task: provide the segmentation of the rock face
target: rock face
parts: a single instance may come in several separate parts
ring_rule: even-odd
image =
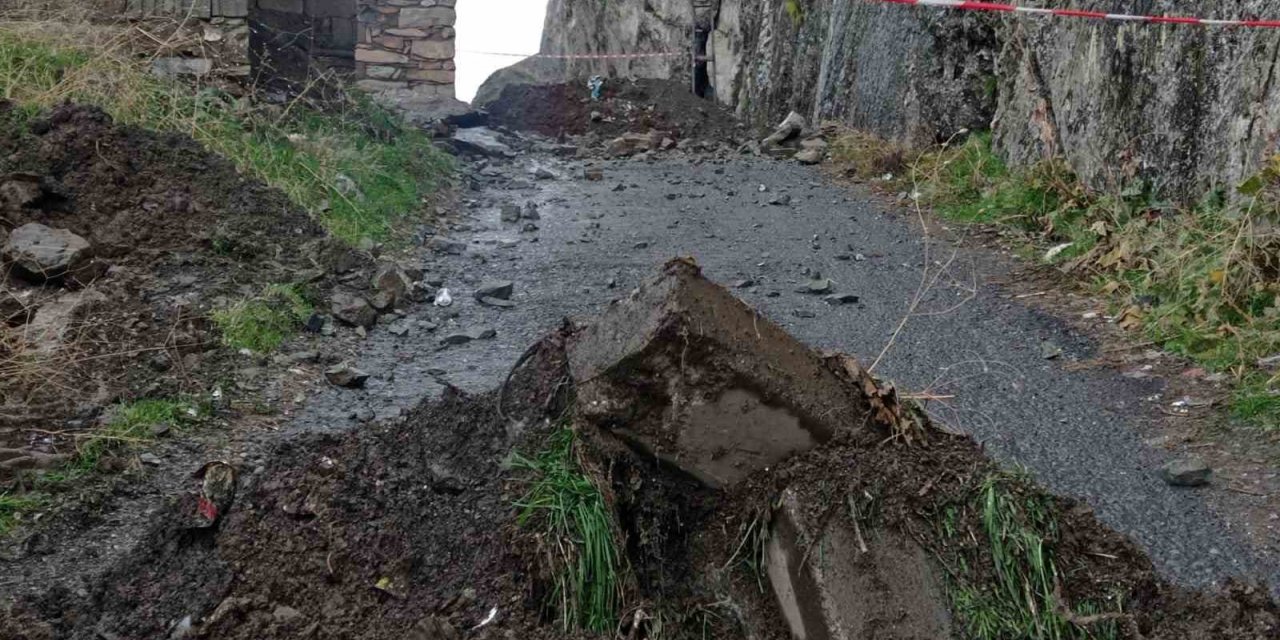
[[[1097,189],[1113,189],[1146,179],[1177,199],[1193,200],[1214,186],[1232,186],[1256,171],[1262,161],[1280,150],[1280,84],[1274,80],[1280,43],[1269,31],[1066,19],[1025,19],[849,0],[810,0],[791,4],[770,0],[721,0],[717,26],[710,43],[715,97],[761,128],[772,126],[793,110],[814,122],[833,120],[911,145],[945,140],[963,129],[992,129],[997,151],[1015,166],[1026,166],[1052,155],[1062,156],[1082,179]],[[692,4],[687,0],[653,0],[644,3],[550,0],[542,48],[547,53],[687,51],[692,25]],[[689,78],[688,61],[672,57],[610,60],[574,60],[554,68],[528,61],[505,73],[503,78],[578,79],[597,73],[615,77]],[[1155,5],[1082,0],[1073,9],[1226,17],[1276,17],[1275,5],[1265,0],[1228,0],[1210,5],[1189,0],[1166,0]]]

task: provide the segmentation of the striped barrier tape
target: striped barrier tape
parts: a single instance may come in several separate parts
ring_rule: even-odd
[[[1201,25],[1206,26],[1280,29],[1280,20],[1240,19],[1215,19],[1185,16],[1160,16],[1121,14],[1082,10],[1029,7],[1003,3],[961,0],[876,0],[885,3],[962,10],[1010,13],[1130,22]]]
[[[677,57],[684,57],[689,56],[690,52],[675,52],[612,54],[524,54],[500,52],[468,51],[464,50],[457,52],[478,55],[486,55],[510,57],[562,59],[568,60],[591,59],[621,59],[644,58]]]

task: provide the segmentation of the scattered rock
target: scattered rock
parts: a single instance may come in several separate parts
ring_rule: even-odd
[[[291,607],[282,605],[276,607],[273,612],[272,616],[276,622],[285,623],[295,620],[302,616],[301,612]]]
[[[1064,352],[1063,348],[1051,342],[1045,341],[1040,344],[1041,358],[1048,360],[1056,359],[1062,356]]]
[[[797,292],[809,294],[826,294],[832,291],[834,284],[830,279],[824,278],[818,278],[810,281],[803,286],[797,289]]]
[[[148,452],[146,453],[142,453],[139,457],[139,461],[145,465],[152,466],[158,466],[162,464],[162,460],[154,454]]]
[[[21,274],[37,282],[66,278],[81,284],[85,284],[104,271],[101,267],[106,265],[95,265],[91,246],[88,241],[66,229],[54,229],[38,223],[27,223],[13,230],[3,250],[3,255],[17,266]]]
[[[500,141],[496,133],[492,130],[485,127],[475,127],[464,129],[459,129],[454,135],[452,139],[459,150],[464,152],[495,157],[503,157],[513,153],[511,147]]]
[[[413,279],[402,269],[395,265],[388,264],[380,266],[371,280],[371,287],[378,294],[382,294],[389,299],[389,306],[397,306],[404,303],[413,289]]]
[[[589,168],[584,171],[584,178],[589,181],[602,181],[604,178],[604,173],[602,169],[598,168]]]
[[[505,299],[486,297],[477,298],[482,305],[501,308],[513,308],[517,306],[515,302]]]
[[[544,167],[538,166],[531,170],[529,174],[537,180],[550,180],[556,177],[555,173]]]
[[[510,281],[488,281],[481,284],[475,291],[474,297],[479,300],[486,298],[505,300],[509,300],[514,291],[514,284]]]
[[[734,282],[732,286],[739,289],[748,288],[755,285],[755,282],[751,279],[742,279]]]
[[[429,240],[426,244],[428,248],[438,253],[449,255],[462,255],[466,249],[466,243],[461,241],[442,236],[435,236]]]
[[[540,220],[540,214],[537,205],[533,202],[527,202],[524,207],[522,214],[522,218],[529,220]]]
[[[434,306],[441,307],[448,307],[452,305],[453,301],[451,294],[447,288],[442,288],[437,292],[433,302]]]
[[[858,295],[847,293],[825,295],[823,300],[829,304],[835,305],[854,304],[858,303],[861,299]]]
[[[791,196],[786,194],[780,194],[782,195],[777,195],[770,199],[768,203],[775,206],[788,206],[791,204],[792,200]]]
[[[1161,478],[1170,485],[1184,487],[1195,487],[1207,485],[1212,477],[1212,469],[1199,457],[1193,456],[1171,461],[1163,466],[1160,471]]]
[[[793,111],[776,127],[774,132],[760,143],[762,147],[777,146],[797,136],[802,132],[806,125],[806,120],[798,113]]]
[[[803,148],[793,156],[795,160],[801,164],[810,165],[816,165],[822,163],[825,158],[825,149]]]
[[[209,58],[162,57],[151,60],[151,73],[158,77],[168,79],[184,76],[202,77],[210,74],[214,67],[214,61]]]
[[[331,300],[331,311],[334,316],[345,323],[354,326],[368,328],[373,326],[377,319],[377,312],[363,297],[343,292],[339,292],[334,294]]]
[[[495,329],[488,328],[482,329],[474,329],[448,334],[440,339],[440,344],[445,346],[465,344],[474,341],[494,338],[497,334]]]
[[[329,383],[339,387],[350,388],[362,388],[370,377],[368,373],[356,368],[348,362],[344,362],[329,368],[325,372],[325,376]]]
[[[31,206],[37,203],[42,199],[44,192],[41,186],[41,179],[39,175],[30,173],[20,172],[7,175],[0,184],[0,202],[15,208],[19,208]]]
[[[1257,362],[1257,366],[1268,371],[1275,371],[1280,370],[1280,354],[1276,354],[1268,357],[1260,358]]]
[[[520,220],[522,211],[519,205],[509,203],[502,205],[501,210],[500,218],[502,222],[513,223]]]
[[[527,222],[521,227],[521,232],[525,233],[529,233],[538,231],[539,227],[535,223],[531,222]]]
[[[462,636],[458,630],[446,620],[435,617],[430,617],[421,621],[408,633],[407,640],[460,640]]]

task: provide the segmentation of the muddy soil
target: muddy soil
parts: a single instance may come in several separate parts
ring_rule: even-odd
[[[6,106],[0,116],[0,181],[7,196],[0,204],[0,235],[29,222],[71,231],[89,242],[99,276],[85,287],[33,281],[5,265],[4,293],[23,301],[24,308],[0,332],[0,401],[7,419],[0,431],[0,447],[60,457],[75,449],[75,436],[94,426],[104,405],[142,397],[175,397],[183,393],[206,391],[209,381],[228,377],[228,353],[209,320],[210,310],[259,293],[266,284],[323,279],[323,230],[281,193],[240,175],[231,163],[207,151],[187,137],[116,125],[102,110],[65,104],[27,126],[20,125]],[[0,481],[9,480],[8,469],[0,469]]]
[[[449,390],[440,401],[425,403],[400,423],[345,433],[295,437],[275,448],[266,467],[243,477],[232,507],[214,529],[194,528],[198,482],[168,505],[139,548],[102,575],[86,594],[55,589],[0,616],[0,638],[144,638],[167,637],[268,638],[410,638],[503,637],[503,631],[520,630],[518,637],[540,637],[542,623],[522,553],[512,544],[515,491],[501,465],[512,448],[536,447],[566,405],[565,370],[559,335],[552,335],[527,359],[505,387],[500,415],[495,392],[473,396]],[[483,633],[466,633],[488,620]]]
[[[609,139],[628,132],[663,131],[676,140],[691,138],[729,142],[747,138],[747,129],[738,123],[731,113],[717,102],[696,98],[683,83],[666,80],[639,79],[611,81],[607,84],[599,102],[592,101],[587,87],[581,83],[546,85],[513,85],[505,87],[499,99],[487,107],[493,122],[502,126],[554,136],[591,134]]]
[[[232,505],[213,528],[194,528],[195,487],[166,508],[141,545],[79,595],[56,589],[7,610],[0,618],[0,637],[25,639],[183,637],[276,638],[563,638],[536,533],[520,529],[515,503],[529,480],[501,465],[512,449],[531,451],[568,416],[584,440],[583,469],[593,470],[619,524],[619,547],[627,551],[625,613],[618,629],[627,637],[790,638],[759,565],[746,560],[756,551],[749,532],[766,526],[783,490],[799,492],[814,521],[857,519],[844,506],[867,495],[875,514],[866,520],[872,544],[886,544],[888,536],[908,536],[928,549],[940,567],[957,567],[950,577],[994,586],[997,578],[979,512],[970,508],[996,469],[971,438],[925,429],[923,441],[886,437],[890,424],[852,425],[827,444],[750,475],[732,489],[715,490],[615,437],[615,429],[597,429],[599,409],[582,422],[565,344],[582,339],[583,330],[565,328],[527,350],[502,388],[472,397],[450,389],[441,400],[426,402],[401,423],[339,434],[297,436],[280,444],[264,469],[245,477]],[[1263,639],[1280,632],[1280,611],[1262,590],[1239,586],[1219,595],[1184,591],[1157,577],[1145,555],[1129,541],[1099,525],[1087,508],[1068,500],[1044,497],[1029,483],[1010,481],[1019,501],[1042,500],[1059,527],[1047,543],[1058,561],[1064,602],[1124,602],[1118,638]],[[667,400],[638,393],[636,405],[616,404],[617,426],[646,402]],[[681,378],[683,363],[670,359],[668,369],[651,371],[656,380]],[[957,513],[949,534],[939,525],[946,513]],[[680,342],[680,336],[659,335],[658,340]]]

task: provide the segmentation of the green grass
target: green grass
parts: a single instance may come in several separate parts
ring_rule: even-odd
[[[222,333],[225,344],[236,349],[248,349],[258,353],[268,353],[274,351],[286,339],[295,334],[313,311],[313,305],[297,285],[270,285],[258,297],[242,300],[224,309],[212,313],[212,320]]]
[[[199,418],[202,409],[190,402],[171,399],[143,399],[118,405],[111,410],[111,419],[106,425],[89,433],[78,444],[75,457],[69,467],[73,475],[82,475],[96,468],[102,457],[111,452],[130,449],[153,442],[155,438],[153,430],[157,425],[167,424],[173,429],[179,429]]]
[[[615,542],[614,527],[604,497],[588,475],[582,471],[575,455],[575,434],[572,429],[562,428],[550,438],[545,449],[532,458],[513,456],[511,468],[532,473],[531,487],[516,504],[521,511],[518,520],[520,526],[536,528],[545,534],[550,552],[555,558],[555,600],[566,629],[576,627],[605,633],[615,628],[621,597],[620,575],[622,560]]]
[[[110,420],[104,425],[85,433],[76,443],[76,449],[71,459],[60,467],[40,476],[31,490],[20,494],[0,494],[0,536],[7,534],[15,522],[45,504],[48,493],[63,490],[70,484],[94,473],[105,456],[145,446],[155,440],[155,427],[164,424],[173,429],[182,429],[199,420],[206,412],[204,408],[187,400],[165,399],[143,399],[116,405],[109,410]]]
[[[39,508],[43,503],[41,496],[28,494],[22,495],[13,495],[6,493],[0,493],[0,537],[7,535],[18,522],[22,519],[24,515]]]
[[[148,73],[147,61],[131,54],[123,37],[102,27],[71,24],[47,25],[14,21],[0,24],[0,96],[19,103],[19,115],[28,117],[66,100],[99,105],[120,122],[158,130],[184,133],[235,162],[242,171],[284,191],[337,237],[354,244],[363,239],[388,240],[401,222],[424,212],[426,201],[449,181],[454,169],[451,158],[434,147],[428,134],[406,124],[367,98],[356,96],[321,114],[298,103],[287,105],[260,105],[213,88],[160,80]],[[348,177],[357,190],[343,189]]]
[[[1275,275],[1280,263],[1280,241],[1269,230],[1280,215],[1280,196],[1266,197],[1280,191],[1280,160],[1249,182],[1252,195],[1234,203],[1219,193],[1209,193],[1195,206],[1176,207],[1161,201],[1153,190],[1141,184],[1111,195],[1089,192],[1062,162],[1048,161],[1024,170],[1012,171],[993,152],[989,134],[979,132],[961,142],[921,155],[899,187],[917,190],[923,202],[951,221],[995,225],[1008,231],[1031,258],[1042,260],[1048,247],[1066,246],[1051,261],[1092,275],[1100,292],[1110,297],[1113,313],[1132,317],[1148,338],[1168,350],[1188,356],[1209,369],[1233,373],[1241,383],[1232,412],[1251,424],[1269,428],[1280,426],[1280,402],[1275,402],[1276,379],[1263,380],[1252,365],[1260,358],[1280,353],[1280,280]]]
[[[966,637],[973,640],[1074,640],[1119,638],[1119,632],[1113,622],[1104,622],[1087,629],[1077,626],[1060,615],[1054,588],[1061,578],[1056,567],[1052,545],[1058,536],[1057,525],[1050,505],[1038,494],[1018,490],[1019,480],[1004,474],[992,474],[983,483],[972,503],[964,507],[979,515],[982,531],[990,550],[990,569],[996,580],[983,585],[967,577],[967,567],[963,565],[950,590],[953,609]],[[967,535],[956,528],[957,510],[953,508],[946,511],[939,526],[946,539]],[[1101,612],[1095,604],[1082,604],[1076,613],[1086,615]]]

